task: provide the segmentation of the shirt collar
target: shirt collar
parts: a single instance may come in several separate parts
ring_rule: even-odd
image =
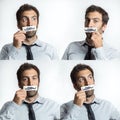
[[[36,100],[33,102],[39,102],[37,103],[43,104],[45,101],[46,100],[42,97],[38,96]]]
[[[84,40],[85,41],[80,41],[81,46],[85,46],[86,45],[86,41]]]
[[[35,103],[44,104],[45,100],[45,98],[41,97],[38,95],[37,99],[32,103],[34,104]],[[26,101],[22,102],[25,103],[29,103]]]
[[[38,39],[36,39],[36,41],[32,44],[36,44],[37,46],[42,47],[43,46],[43,42]]]
[[[100,104],[100,102],[98,98],[97,100],[96,96],[93,101],[91,101],[93,102],[91,103]]]

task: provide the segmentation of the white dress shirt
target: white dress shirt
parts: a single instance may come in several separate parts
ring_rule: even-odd
[[[47,43],[41,41],[37,39],[33,44],[35,44],[35,45],[31,47],[31,49],[33,56],[34,60],[44,60],[42,61],[47,60],[58,60],[58,56],[55,48],[54,48],[50,45]],[[27,54],[26,51],[25,46],[20,47],[22,48],[17,48],[13,46],[13,43],[9,44],[7,44],[4,46],[3,47],[0,54],[0,60],[26,60],[27,56],[26,58]]]
[[[98,120],[120,120],[120,113],[118,111],[110,102],[96,98],[95,98],[93,102],[94,104],[91,105],[92,109],[93,113],[94,111],[95,119]],[[61,115],[61,120],[88,120],[88,116],[86,107],[83,104],[81,107],[77,105],[74,104],[73,101],[71,101],[62,105],[60,110],[61,114],[60,117]]]
[[[84,60],[86,54],[88,50],[88,46],[84,45],[85,43],[85,41],[78,41],[70,43],[65,51],[65,52],[62,58],[64,60]],[[96,60],[109,60],[116,59],[114,60],[120,59],[120,52],[117,51],[119,50],[114,49],[109,46],[104,42],[103,43],[103,47],[96,48],[92,48],[91,53],[92,51],[92,53],[95,57]]]
[[[55,102],[46,98],[40,97],[39,97],[33,102],[38,102],[34,104],[33,105],[33,109],[35,113],[36,119],[37,120],[59,120],[60,118],[60,106]],[[28,110],[27,106],[24,102],[20,105],[19,105],[12,101],[8,102],[7,102],[3,107],[0,112],[0,120],[29,120],[28,115]]]

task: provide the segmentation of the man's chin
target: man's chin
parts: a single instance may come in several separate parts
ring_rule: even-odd
[[[94,95],[94,90],[92,90],[84,92],[86,93],[86,97],[88,98]]]
[[[35,36],[36,35],[36,31],[31,31],[29,32],[28,32],[24,35],[26,35],[26,38],[31,38]]]
[[[27,91],[27,96],[28,98],[36,96],[38,92],[36,91]]]

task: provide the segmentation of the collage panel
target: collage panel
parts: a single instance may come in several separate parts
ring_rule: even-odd
[[[38,85],[38,81],[37,84],[34,79],[36,79],[35,73],[31,71],[30,67],[26,67],[26,70],[23,69],[25,67],[22,67],[22,72],[18,72],[21,74],[22,87],[19,80],[18,82],[17,74],[16,74],[21,65],[25,66],[26,62],[27,63],[37,66],[40,71],[40,79],[38,92],[40,97],[44,98],[46,100],[50,100],[46,107],[44,102],[43,106],[44,110],[38,105],[33,107],[35,111],[36,116],[36,120],[43,119],[49,120],[53,120],[60,119],[59,116],[61,113],[61,120],[87,120],[87,111],[84,106],[83,103],[95,102],[91,105],[94,112],[94,115],[97,120],[104,120],[102,119],[108,120],[113,119],[120,120],[119,114],[120,110],[120,101],[119,103],[120,98],[119,91],[120,91],[119,86],[120,82],[119,77],[119,70],[120,62],[96,61],[95,62],[89,61],[55,61],[43,63],[36,61],[0,61],[1,68],[0,73],[1,78],[0,81],[0,96],[1,100],[0,105],[1,110],[0,113],[0,118],[4,120],[10,119],[28,119],[26,105],[23,103],[30,100],[29,98],[31,94],[34,96],[34,92],[27,92],[26,97],[22,96],[20,104],[19,106],[15,99],[16,93],[20,90],[22,91],[21,95],[26,91],[30,89],[35,91],[35,85]],[[73,77],[70,76],[73,70],[77,66],[79,67],[73,73]],[[73,83],[71,78],[75,78],[76,78],[77,84]],[[90,71],[89,67],[93,70],[94,74]],[[28,82],[30,78],[34,82]],[[29,87],[24,89],[23,85],[27,86]],[[20,112],[24,114],[24,116],[21,116]],[[79,81],[85,81],[84,84]],[[33,101],[39,100],[35,97],[32,98],[37,99]],[[84,98],[81,98],[81,94],[82,96]],[[25,82],[26,80],[27,78],[27,82]],[[48,105],[52,105],[51,107]],[[4,103],[9,102],[6,104]]]
[[[120,43],[119,39],[120,39],[118,27],[120,19],[120,15],[118,13],[120,10],[119,6],[120,2],[119,0],[114,0],[114,3],[110,0],[99,1],[95,0],[83,0],[85,1],[77,0],[37,0],[35,3],[34,0],[12,0],[10,6],[8,0],[1,0],[0,9],[1,16],[0,23],[0,34],[1,32],[0,38],[2,41],[0,45],[1,54],[0,59],[7,59],[26,60],[26,44],[31,45],[32,42],[24,41],[25,37],[31,37],[29,36],[35,32],[28,32],[29,34],[22,32],[25,30],[36,29],[36,33],[39,42],[38,42],[31,48],[33,53],[33,59],[37,60],[42,59],[52,59],[50,60],[59,59],[63,59],[67,60],[72,59],[77,60],[84,59],[87,52],[88,47],[83,45],[87,36],[87,39],[89,35],[86,36],[86,32],[92,27],[93,31],[97,30],[100,34],[100,31],[104,32],[104,34],[100,35],[97,34],[100,41],[99,44],[95,46],[95,48],[99,47],[100,49],[91,50],[96,59],[103,59],[101,60],[108,59],[110,60],[115,59],[119,59]],[[30,17],[26,16],[28,20],[28,25],[20,22],[16,18],[16,13],[20,7],[24,5],[24,4],[28,4],[34,6],[39,12],[39,24],[38,21],[38,17],[36,23],[29,24]],[[100,24],[94,25],[88,25],[87,22],[88,18],[90,21],[91,17],[87,15],[87,20],[85,16],[86,11],[90,6],[95,10],[99,10],[99,6],[108,13],[107,19],[109,18],[108,22],[103,20],[103,21],[100,13],[97,14],[97,17],[100,18],[99,22],[93,19]],[[18,35],[22,36],[22,40],[18,40]],[[32,27],[21,28],[26,26],[30,26]],[[25,23],[26,18],[22,19]],[[22,41],[25,45],[21,46]],[[100,47],[103,45],[104,50]],[[101,42],[102,37],[104,42]],[[84,27],[91,27],[88,29]],[[22,49],[15,49],[20,47]],[[36,36],[32,43],[36,39]],[[35,15],[34,11],[32,14]],[[81,48],[81,43],[83,46]],[[103,24],[103,26],[100,25]],[[9,10],[9,15],[8,13]],[[35,16],[34,19],[35,21]],[[9,19],[6,18],[11,18]],[[92,36],[95,37],[97,36]],[[96,42],[95,38],[94,39]]]

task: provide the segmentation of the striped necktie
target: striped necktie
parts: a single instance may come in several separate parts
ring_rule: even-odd
[[[35,114],[33,108],[33,104],[36,104],[34,103],[30,103],[25,102],[23,102],[27,105],[28,109],[29,114],[28,112],[29,118],[29,120],[36,120]]]
[[[27,57],[27,60],[33,60],[34,59],[33,56],[31,49],[32,46],[36,46],[34,45],[36,44],[30,45],[23,44],[23,46],[25,46],[26,51],[27,55],[26,59]]]
[[[88,104],[84,103],[83,105],[86,107],[88,115],[88,119],[91,120],[95,120],[94,112],[93,111],[91,107],[91,106],[93,103],[92,104]]]

